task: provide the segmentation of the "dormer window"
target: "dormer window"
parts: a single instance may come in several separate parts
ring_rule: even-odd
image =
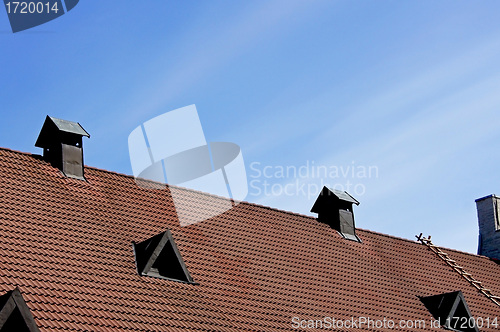
[[[148,276],[195,284],[188,271],[177,246],[170,231],[167,230],[142,242],[133,244],[135,253],[137,269],[140,276]]]
[[[445,328],[452,331],[475,332],[479,332],[478,328],[475,325],[470,311],[463,295],[461,291],[454,292],[424,297],[420,297],[420,299],[436,320],[439,320],[440,324]]]
[[[0,297],[0,331],[3,332],[40,332],[39,331],[32,314],[23,297],[18,288],[8,292]]]

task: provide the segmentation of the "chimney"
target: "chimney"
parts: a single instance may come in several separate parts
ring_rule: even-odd
[[[311,212],[319,214],[317,220],[329,225],[340,233],[344,238],[355,241],[361,242],[355,231],[355,225],[353,211],[353,204],[359,205],[359,202],[346,192],[332,189],[330,189],[325,186],[318,197],[311,210]]]
[[[79,123],[58,119],[53,117],[47,116],[44,123],[35,145],[37,147],[43,148],[43,158],[59,169],[68,177],[85,180],[84,175],[82,136],[91,137]]]
[[[500,198],[495,195],[491,195],[475,200],[476,204],[478,217],[479,229],[478,254],[486,256],[491,258],[500,259]]]

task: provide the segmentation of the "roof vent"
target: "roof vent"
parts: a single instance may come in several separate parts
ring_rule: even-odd
[[[195,284],[187,269],[171,233],[167,228],[167,230],[151,238],[139,243],[134,243],[134,248],[138,273],[143,276],[149,276]]]
[[[461,291],[454,292],[425,297],[420,297],[420,299],[436,320],[438,320],[443,327],[454,331],[462,331],[466,332],[471,331],[479,332],[478,328],[474,324],[470,324],[472,315]]]
[[[36,324],[29,308],[23,298],[19,290],[17,288],[8,292],[0,297],[0,332],[7,332],[14,331],[19,332],[40,332]]]
[[[66,176],[84,180],[83,146],[82,141],[82,136],[91,137],[79,123],[58,119],[53,117],[47,116],[44,123],[35,145],[37,147],[44,148],[43,156],[46,161],[50,162],[52,166],[56,167],[62,171]]]
[[[332,189],[330,189],[325,186],[318,197],[311,210],[311,212],[318,214],[318,221],[328,224],[339,232],[344,238],[355,241],[361,242],[355,231],[355,225],[353,211],[353,204],[359,205],[359,202],[346,192]]]

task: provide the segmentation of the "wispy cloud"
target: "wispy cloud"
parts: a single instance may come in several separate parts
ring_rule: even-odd
[[[162,74],[160,79],[147,82],[144,86],[138,86],[137,101],[131,104],[125,112],[129,121],[136,121],[138,117],[137,110],[141,111],[141,117],[163,110],[164,105],[176,97],[192,88],[197,83],[238,56],[244,53],[261,42],[295,24],[296,15],[301,14],[305,19],[307,10],[313,7],[309,3],[302,1],[267,1],[263,2],[255,2],[240,11],[238,15],[231,17],[215,26],[197,26],[190,29],[191,32],[183,37],[184,43],[173,48],[168,44],[164,50],[149,66],[156,68]],[[178,52],[178,62],[168,63],[164,60],[164,54],[174,54]],[[204,35],[209,37],[203,40],[199,39],[199,31],[205,31]]]
[[[365,165],[376,165],[380,172],[380,179],[360,179],[368,187],[365,199],[370,202],[364,207],[372,210],[361,213],[380,224],[369,224],[369,228],[385,230],[388,225],[400,224],[389,233],[407,232],[412,233],[418,228],[432,230],[460,225],[473,232],[476,226],[473,214],[459,217],[443,210],[433,214],[429,212],[429,217],[423,220],[401,223],[401,218],[408,221],[417,217],[424,210],[435,211],[425,196],[443,196],[450,191],[445,180],[440,184],[440,177],[445,178],[465,161],[470,150],[493,139],[498,140],[500,123],[497,114],[500,107],[500,70],[491,71],[492,65],[500,54],[500,40],[496,39],[480,45],[469,51],[435,65],[422,72],[416,71],[413,76],[397,84],[383,87],[370,98],[353,104],[342,112],[347,116],[334,118],[325,116],[324,121],[330,121],[332,125],[305,144],[297,154],[302,156],[306,150],[315,151],[317,165],[348,165],[354,160]],[[308,212],[315,198],[279,196],[260,197],[259,202],[304,213]],[[420,195],[428,206],[421,206],[419,212],[411,213],[413,202],[404,202],[405,199],[411,201]],[[328,96],[318,96],[311,104],[328,104]],[[285,179],[281,183],[281,188],[295,180]],[[317,179],[300,179],[306,183],[315,183]],[[447,241],[447,245],[460,247],[459,243]],[[472,243],[467,250],[473,251],[476,244]],[[500,158],[492,155],[492,159],[500,163]],[[395,201],[401,202],[401,208],[395,207]],[[355,130],[357,135],[350,135],[350,130]],[[474,201],[469,201],[472,211]]]

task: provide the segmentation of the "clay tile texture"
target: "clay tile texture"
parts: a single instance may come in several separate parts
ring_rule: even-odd
[[[133,177],[85,166],[85,181],[67,177],[38,156],[0,148],[0,296],[18,288],[31,312],[40,331],[287,331],[323,330],[305,327],[305,322],[333,318],[337,320],[352,320],[360,317],[396,322],[393,328],[352,327],[347,330],[385,331],[400,330],[445,330],[430,323],[434,318],[419,298],[461,290],[473,317],[492,320],[500,315],[500,307],[476,288],[424,244],[362,229],[356,230],[361,243],[344,239],[337,231],[311,217],[292,213],[244,202],[216,217],[184,227],[180,227],[170,192],[176,190],[190,205],[194,217],[208,203],[214,206],[223,203],[223,199],[179,188],[145,189],[137,186]],[[171,232],[186,267],[195,284],[138,275],[133,245],[167,230]],[[442,248],[449,256],[494,294],[500,295],[500,266],[489,258]],[[399,327],[399,321],[425,321],[426,325],[411,329]],[[498,326],[483,326],[479,331],[498,331]]]

